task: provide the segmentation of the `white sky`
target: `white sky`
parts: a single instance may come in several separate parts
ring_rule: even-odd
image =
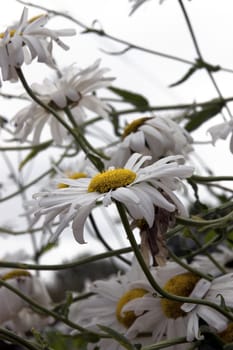
[[[198,102],[216,98],[217,94],[206,72],[200,71],[183,84],[178,87],[172,89],[167,86],[178,80],[186,73],[190,66],[185,64],[134,50],[122,55],[106,55],[99,49],[104,49],[108,51],[121,51],[125,47],[107,39],[91,34],[83,35],[79,34],[74,38],[67,38],[63,40],[71,46],[70,51],[66,52],[56,47],[57,60],[61,67],[76,62],[82,67],[89,65],[98,58],[102,57],[102,65],[111,68],[111,75],[117,77],[114,85],[143,94],[150,100],[151,105],[159,105]],[[145,3],[133,16],[129,17],[131,4],[126,0],[40,0],[34,3],[61,11],[65,11],[90,26],[94,20],[99,19],[99,25],[109,34],[129,41],[138,45],[193,61],[197,56],[177,0],[167,0],[160,6],[158,0],[152,0]],[[191,19],[199,45],[205,60],[210,63],[233,69],[233,62],[232,15],[233,5],[232,1],[220,0],[195,0],[191,1],[183,0]],[[229,150],[228,141],[219,141],[215,147],[198,146],[197,150],[205,161],[211,165],[216,175],[232,175],[232,155]],[[20,17],[23,6],[13,0],[8,0],[0,14],[1,31]],[[222,72],[214,75],[224,97],[233,96],[233,74]],[[30,82],[41,81],[49,72],[45,67],[35,62],[24,70]],[[8,101],[1,101],[1,113],[9,118],[17,111],[15,104]],[[71,241],[75,247],[74,254],[83,249],[78,246],[69,232],[62,249],[59,254],[64,257]],[[58,18],[51,21],[48,27],[60,28],[75,27],[72,23],[64,19]],[[4,209],[6,222],[12,220],[12,203],[5,202]],[[203,140],[207,139],[206,131],[209,122],[204,129],[196,133],[198,139]],[[35,9],[30,9],[30,17],[41,12]],[[219,115],[213,121],[217,123],[223,121]],[[15,91],[20,92],[20,85],[15,84]],[[23,245],[23,241],[19,239],[17,245]],[[5,84],[6,89],[11,89],[10,84]],[[9,244],[13,241],[8,239]],[[78,33],[80,28],[76,27]]]

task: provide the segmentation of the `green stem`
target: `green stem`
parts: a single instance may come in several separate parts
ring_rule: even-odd
[[[22,188],[21,189],[14,192],[9,195],[2,198],[0,198],[0,203],[8,200],[18,195],[23,191],[24,191],[32,186],[38,182],[51,173],[54,172],[54,168],[51,168],[49,169],[33,180],[26,185],[22,186]],[[67,150],[65,150],[65,152],[61,155],[59,160],[55,163],[55,165],[59,165],[62,161],[63,159],[66,155]]]
[[[233,101],[233,97],[228,97],[230,98],[221,99],[217,99],[210,101],[203,102],[197,103],[181,104],[175,105],[147,106],[143,107],[145,106],[135,108],[127,109],[122,110],[114,112],[111,112],[111,116],[116,117],[120,115],[122,115],[140,112],[157,111],[178,110],[188,109],[196,107],[202,107],[204,108],[209,106],[213,106],[217,104],[230,102]]]
[[[34,270],[47,270],[45,271],[62,270],[72,268],[72,267],[84,265],[94,261],[96,261],[104,259],[118,255],[128,253],[132,251],[132,247],[125,247],[127,248],[123,248],[108,252],[101,253],[94,256],[90,256],[90,257],[77,260],[69,263],[46,265],[40,264],[42,265],[32,264],[22,263],[10,262],[2,261],[0,259],[0,267],[6,267],[19,269]]]
[[[233,181],[233,176],[200,176],[194,175],[191,177],[191,181],[192,180],[198,183],[205,183],[219,181]]]
[[[211,254],[206,251],[205,254],[209,259],[219,270],[222,274],[226,274],[227,272],[221,264],[217,261],[214,258]],[[199,248],[203,247],[202,246],[202,245],[192,232],[193,231],[189,230],[189,234],[190,236]]]
[[[173,339],[161,341],[151,345],[147,346],[144,346],[140,349],[143,350],[156,350],[165,348],[179,344],[181,344],[188,343],[185,337],[178,337]]]
[[[181,266],[188,271],[189,271],[194,274],[198,275],[203,278],[207,280],[212,281],[213,279],[214,278],[210,276],[205,274],[198,270],[192,267],[186,263],[185,264],[184,259],[181,259],[177,256],[168,248],[168,251],[170,256],[177,264]]]
[[[196,36],[193,29],[192,24],[182,0],[178,0],[180,6],[183,14],[189,31],[195,48],[198,56],[201,61],[204,61],[200,48],[197,41]],[[207,74],[209,75],[210,79],[216,90],[222,102],[224,101],[223,95],[222,94],[211,71],[206,68]],[[230,110],[227,105],[226,103],[225,106],[225,107],[230,117],[233,118],[233,117]]]
[[[87,155],[88,157],[89,150],[101,158],[108,159],[109,159],[108,157],[103,154],[103,153],[96,150],[88,141],[80,131],[79,128],[74,119],[72,113],[68,107],[67,106],[64,110],[70,120],[74,126],[80,142],[80,146]],[[99,169],[100,171],[104,169]]]
[[[194,220],[189,218],[186,218],[178,216],[176,218],[177,222],[187,225],[192,226],[198,226],[196,227],[203,226],[208,226],[208,228],[212,226],[217,227],[217,226],[221,226],[229,221],[232,221],[233,219],[233,211],[228,214],[220,218],[211,220],[204,220],[200,218],[200,219],[198,218]]]
[[[25,339],[25,337],[23,338],[10,331],[5,328],[0,328],[0,338],[4,339],[4,340],[8,341],[13,344],[17,344],[26,348],[30,350],[43,350],[39,346]]]

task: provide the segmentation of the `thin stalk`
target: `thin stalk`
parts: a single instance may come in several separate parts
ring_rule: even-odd
[[[186,339],[186,337],[180,337],[176,338],[168,340],[164,340],[148,346],[144,346],[140,349],[143,350],[157,350],[170,347],[171,346],[175,346],[173,345],[188,343]]]
[[[80,266],[91,262],[100,260],[104,259],[118,255],[127,253],[132,252],[132,248],[131,247],[127,247],[125,248],[117,249],[113,251],[106,252],[98,254],[85,258],[73,261],[69,263],[56,264],[46,265],[42,264],[38,265],[36,264],[20,263],[12,262],[8,262],[1,260],[0,261],[0,267],[6,267],[18,269],[35,270],[42,270],[47,271],[62,270],[71,268],[76,266]]]
[[[108,251],[113,251],[112,247],[108,244],[101,234],[95,220],[92,213],[91,215],[90,213],[89,217],[91,224],[95,233],[97,237],[103,245]],[[115,257],[119,259],[128,265],[131,265],[129,261],[125,258],[120,255],[115,255],[117,256]]]
[[[5,328],[0,328],[0,338],[4,340],[8,341],[13,344],[17,344],[26,348],[26,349],[33,350],[42,350],[41,347],[36,344],[35,344],[30,341],[26,340],[25,336],[24,338],[23,338],[16,334],[10,331]]]
[[[184,17],[186,21],[187,26],[189,30],[193,43],[198,56],[201,61],[204,61],[200,48],[197,41],[195,33],[192,26],[191,21],[189,17],[185,7],[182,0],[178,0],[180,6],[183,13]],[[224,99],[220,89],[219,88],[213,75],[207,68],[206,70],[218,94],[222,101],[224,101]],[[230,117],[233,118],[233,117],[230,110],[227,105],[226,103],[225,106],[225,107]]]

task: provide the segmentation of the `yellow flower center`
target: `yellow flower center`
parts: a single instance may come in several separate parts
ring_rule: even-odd
[[[88,176],[85,173],[81,172],[74,172],[72,173],[68,173],[67,176],[69,179],[73,179],[76,180],[81,178],[85,178]],[[59,183],[57,186],[59,189],[64,188],[66,188],[70,186],[68,185],[63,183]]]
[[[18,270],[13,270],[7,273],[0,278],[5,281],[10,279],[14,279],[18,277],[29,277],[31,276],[30,272],[29,272],[25,270],[17,269]]]
[[[130,301],[134,299],[143,297],[146,293],[149,293],[145,290],[140,288],[136,288],[128,291],[124,294],[122,296],[119,300],[116,307],[116,314],[117,320],[127,328],[129,328],[133,323],[136,319],[137,317],[133,311],[128,311],[122,312],[123,307]]]
[[[88,192],[94,192],[105,193],[111,190],[117,189],[117,188],[126,186],[130,184],[134,181],[136,177],[136,173],[128,169],[119,168],[117,169],[110,169],[102,173],[100,173],[94,176],[90,182],[88,188]]]
[[[152,118],[143,117],[145,118],[139,118],[128,124],[125,128],[123,132],[122,137],[123,139],[127,136],[132,133],[135,133],[141,125],[143,125],[145,121],[150,119]]]
[[[190,295],[196,284],[199,281],[200,277],[190,272],[185,273],[181,274],[175,276],[168,280],[163,289],[169,293],[179,296],[187,297]],[[175,319],[179,317],[184,316],[186,313],[180,309],[180,308],[183,303],[163,298],[161,301],[162,310],[167,317]]]
[[[39,18],[45,15],[38,15],[36,16],[35,16],[28,20],[28,24],[32,23],[33,22]],[[10,37],[13,37],[15,35],[16,31],[17,30],[13,29],[9,31],[10,35]],[[0,39],[4,38],[5,34],[5,31],[4,33],[0,33]]]
[[[225,344],[232,343],[233,341],[233,322],[229,323],[229,324],[225,330],[218,334],[218,335]]]

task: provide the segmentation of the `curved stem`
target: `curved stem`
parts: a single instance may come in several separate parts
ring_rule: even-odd
[[[105,248],[109,251],[113,251],[112,247],[110,246],[102,236],[99,230],[95,220],[92,213],[90,213],[89,218],[92,226],[98,239],[99,239]],[[116,257],[128,265],[131,265],[129,261],[125,258],[120,255],[117,254]]]

